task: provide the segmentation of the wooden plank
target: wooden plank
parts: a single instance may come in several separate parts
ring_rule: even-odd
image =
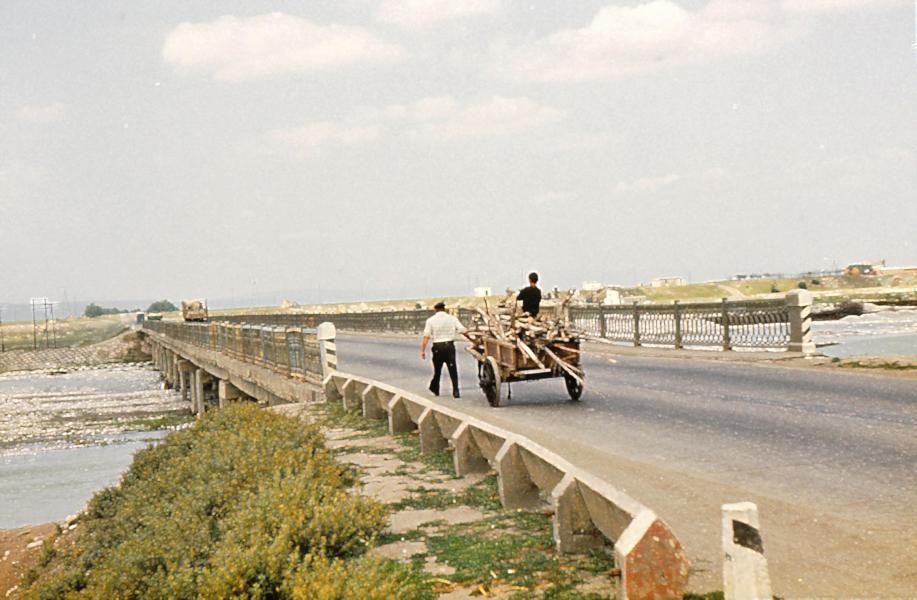
[[[577,372],[574,368],[569,365],[548,348],[544,348],[543,350],[547,356],[549,356],[555,363],[558,366],[569,374],[582,385],[586,385],[581,375],[581,372]]]
[[[517,345],[519,349],[537,364],[539,368],[544,369],[545,367],[544,363],[542,362],[531,348],[521,340],[517,340]]]

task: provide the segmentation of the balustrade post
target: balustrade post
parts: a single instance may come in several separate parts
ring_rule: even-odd
[[[607,338],[607,329],[606,316],[605,311],[603,306],[599,306],[599,329],[601,338]]]
[[[634,339],[634,346],[637,347],[641,346],[640,333],[640,314],[639,305],[637,301],[633,301]]]
[[[732,349],[731,342],[730,328],[728,306],[726,298],[722,298],[721,303],[722,309],[721,316],[723,331],[723,350],[728,351]]]
[[[682,326],[682,312],[680,302],[679,300],[674,300],[674,316],[675,338],[675,349],[683,349]]]
[[[786,304],[789,318],[790,332],[790,338],[788,350],[792,352],[800,352],[808,354],[814,353],[816,349],[815,344],[812,339],[811,328],[811,317],[812,297],[810,293],[804,290],[798,289],[786,293]]]

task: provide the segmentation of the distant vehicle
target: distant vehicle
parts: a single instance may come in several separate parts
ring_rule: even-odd
[[[155,312],[151,312],[146,314],[146,320],[151,321],[159,321],[163,319],[163,317],[162,313]]]
[[[205,300],[195,299],[197,300],[181,301],[181,309],[183,320],[191,322],[202,322],[208,320],[208,312]]]

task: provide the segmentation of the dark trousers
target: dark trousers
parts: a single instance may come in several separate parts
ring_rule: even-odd
[[[443,364],[447,366],[453,389],[453,396],[459,393],[459,384],[456,361],[456,354],[454,342],[439,342],[432,345],[432,359],[434,367],[434,374],[430,384],[429,389],[435,394],[439,395],[440,384],[440,380]]]

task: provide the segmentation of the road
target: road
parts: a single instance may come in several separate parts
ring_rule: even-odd
[[[693,563],[691,587],[695,592],[721,589],[720,504],[748,500],[758,503],[765,546],[775,593],[782,596],[914,596],[917,586],[917,380],[843,372],[667,358],[612,357],[597,351],[583,356],[588,385],[580,403],[569,401],[561,379],[512,385],[513,398],[496,410],[488,406],[477,386],[475,361],[462,351],[459,365],[462,399],[440,398],[440,402],[524,435],[611,482],[654,509],[679,535]],[[419,359],[419,342],[414,338],[341,335],[338,340],[340,370],[380,380],[426,396],[431,365]]]

